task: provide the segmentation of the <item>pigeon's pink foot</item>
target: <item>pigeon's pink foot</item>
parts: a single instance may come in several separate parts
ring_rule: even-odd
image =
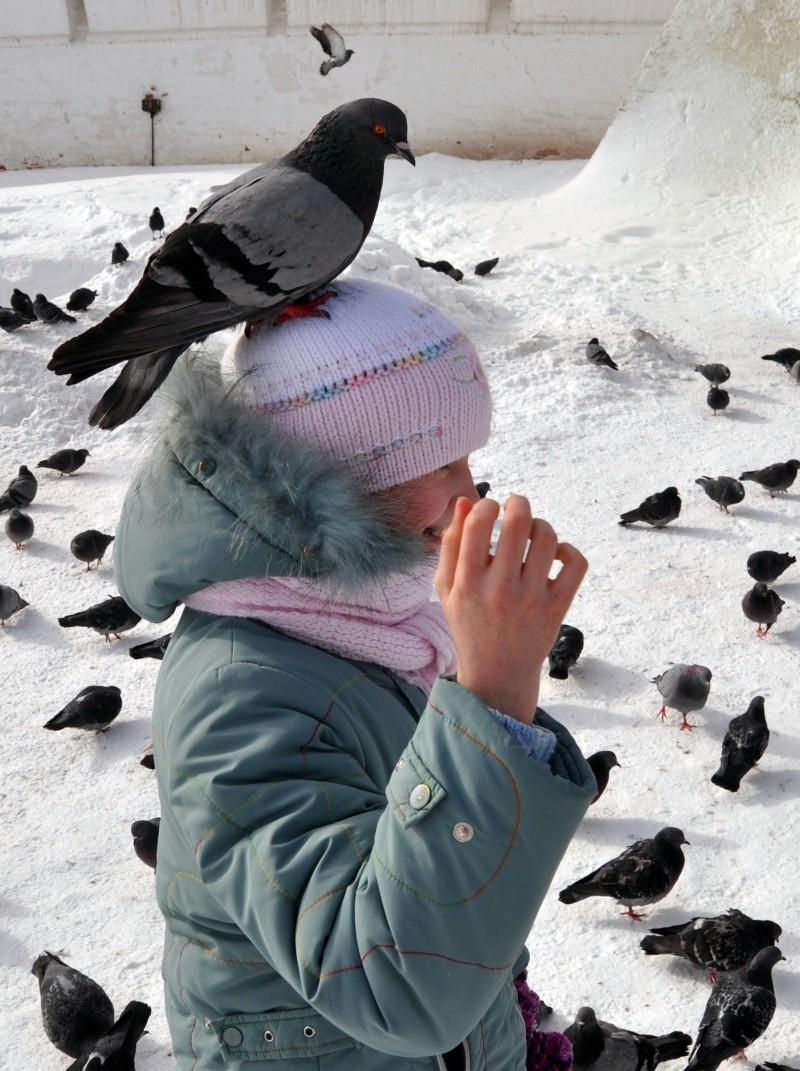
[[[665,705],[662,705],[656,716],[661,719],[662,723],[666,721],[666,714],[667,714]]]
[[[691,731],[695,726],[688,722],[684,714],[683,720],[679,727],[682,730],[687,730]]]
[[[630,905],[624,913],[622,917],[628,917],[636,921],[639,921],[646,917],[645,915],[641,913],[635,912]]]
[[[286,306],[274,322],[276,326],[295,318],[309,317],[330,318],[330,313],[326,310],[319,307],[335,295],[335,291],[327,290],[314,298],[302,298]]]

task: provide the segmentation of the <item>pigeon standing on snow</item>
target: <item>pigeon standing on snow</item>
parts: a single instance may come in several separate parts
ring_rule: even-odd
[[[755,581],[774,582],[792,564],[796,562],[796,557],[789,554],[767,550],[753,552],[747,559],[746,567],[748,573]]]
[[[586,346],[586,356],[591,363],[598,367],[607,367],[615,370],[619,370],[617,364],[612,359],[601,343],[595,337],[590,340]]]
[[[499,262],[499,256],[479,262],[474,269],[474,274],[478,276],[485,276],[489,274]]]
[[[38,489],[38,480],[27,466],[23,465],[19,467],[17,476],[11,480],[7,488],[0,496],[0,513],[13,508],[25,508],[35,499]]]
[[[0,328],[9,334],[13,333],[30,322],[29,320],[20,313],[12,309],[0,307]]]
[[[76,613],[58,618],[58,624],[63,627],[84,627],[91,628],[105,637],[106,641],[110,643],[110,635],[113,634],[119,638],[119,633],[133,628],[141,620],[141,616],[131,609],[121,596],[112,596],[102,602]]]
[[[26,608],[30,604],[24,600],[14,588],[7,585],[0,584],[0,627],[5,627],[5,622],[12,616],[20,610]]]
[[[730,396],[727,391],[713,384],[709,390],[706,398],[707,404],[712,410],[715,417],[718,412],[724,411],[728,406],[730,402]]]
[[[598,790],[591,802],[592,804],[598,801],[606,789],[609,779],[609,774],[612,767],[621,767],[615,754],[612,750],[601,750],[587,757],[587,762],[595,778]]]
[[[344,104],[325,115],[301,144],[282,157],[253,169],[212,193],[191,218],[174,229],[148,261],[142,278],[126,301],[96,326],[60,345],[47,366],[74,384],[122,361],[126,364],[92,411],[89,422],[109,430],[135,415],[165,379],[178,357],[196,340],[247,320],[248,329],[262,319],[270,323],[294,315],[328,315],[320,306],[326,295],[302,301],[337,277],[355,258],[372,226],[380,198],[385,159],[394,153],[413,164],[405,115],[390,102],[368,98]]]
[[[762,355],[761,360],[778,363],[788,371],[790,371],[793,365],[800,360],[800,350],[790,347],[786,347],[778,350],[772,354]]]
[[[561,624],[556,639],[548,655],[549,671],[549,676],[556,679],[567,680],[569,669],[574,666],[583,650],[584,642],[584,636],[581,630],[567,624]]]
[[[39,980],[42,1019],[46,1035],[56,1048],[74,1059],[84,1052],[114,1023],[113,1004],[100,985],[53,954],[45,951],[34,961],[31,972]]]
[[[679,728],[690,730],[694,727],[687,720],[686,714],[702,709],[705,705],[710,691],[712,673],[709,668],[698,664],[687,664],[679,663],[673,665],[669,669],[653,678],[650,682],[656,684],[664,702],[656,715],[665,721],[667,708],[678,710],[684,718]]]
[[[70,542],[70,552],[80,561],[86,563],[86,572],[91,571],[91,563],[95,561],[102,565],[103,557],[109,545],[115,539],[114,535],[106,534],[94,529],[79,532]]]
[[[114,245],[112,249],[111,260],[112,265],[120,265],[127,261],[129,257],[129,253],[123,243],[118,241]]]
[[[35,297],[33,304],[34,310],[38,319],[43,322],[48,324],[65,323],[77,323],[76,318],[63,311],[60,307],[48,300],[44,294],[38,293]]]
[[[720,767],[711,778],[712,783],[733,792],[738,791],[742,779],[758,762],[767,748],[770,735],[765,716],[764,697],[757,696],[752,699],[746,712],[731,719],[723,740]]]
[[[709,498],[716,503],[727,514],[729,513],[728,506],[741,502],[745,496],[745,490],[741,482],[733,477],[721,476],[714,478],[703,476],[694,481],[701,486]]]
[[[82,448],[78,449],[66,448],[56,451],[38,463],[36,467],[44,467],[58,471],[60,475],[71,475],[81,468],[90,454],[90,450]]]
[[[727,381],[731,375],[730,370],[726,365],[719,363],[698,364],[693,369],[698,372],[712,384],[718,386]]]
[[[148,223],[154,239],[156,238],[156,231],[159,231],[159,237],[163,236],[163,231],[165,226],[165,222],[159,207],[155,207],[149,217]]]
[[[662,528],[678,517],[681,510],[681,499],[676,487],[672,486],[661,492],[657,492],[647,497],[637,508],[622,514],[618,523],[623,526],[640,521],[650,525],[655,528]]]
[[[171,632],[156,639],[132,646],[128,651],[129,656],[135,659],[148,658],[153,658],[159,660],[163,659],[172,636]]]
[[[92,303],[97,295],[97,291],[85,287],[81,287],[72,292],[66,306],[67,310],[72,312],[79,311],[85,311]]]
[[[14,287],[10,300],[10,304],[11,308],[23,316],[30,322],[35,321],[37,318],[30,295]]]
[[[573,1048],[573,1071],[638,1071],[645,1066],[651,1071],[660,1063],[680,1058],[687,1054],[692,1043],[691,1035],[676,1031],[663,1035],[644,1034],[622,1028],[610,1023],[597,1019],[595,1011],[591,1007],[585,1006],[578,1010],[574,1022],[563,1031]]]
[[[638,919],[645,917],[633,910],[634,905],[648,905],[660,901],[672,890],[681,873],[685,862],[681,846],[689,843],[681,830],[675,827],[664,827],[652,838],[639,839],[616,857],[559,892],[559,899],[562,903],[571,904],[592,896],[610,897],[625,905],[627,917]]]
[[[450,262],[445,259],[441,259],[434,262],[430,262],[420,258],[414,257],[419,267],[428,268],[449,276],[457,282],[463,281],[463,272],[459,269],[453,266]]]
[[[640,942],[640,946],[647,955],[673,955],[704,968],[713,974],[729,972],[743,968],[760,949],[776,944],[782,933],[782,927],[770,920],[755,920],[736,908],[732,908],[718,917],[695,917],[686,922],[651,930]]]
[[[322,76],[326,76],[331,69],[342,66],[347,63],[355,51],[346,47],[343,37],[334,27],[327,23],[323,23],[322,27],[310,26],[309,31],[320,44],[325,54],[332,58],[322,62],[319,70]]]
[[[794,483],[800,465],[800,461],[791,459],[786,462],[778,462],[758,470],[749,470],[742,473],[738,479],[756,482],[769,492],[770,497],[774,497],[777,493],[785,491]]]
[[[124,1009],[118,1020],[66,1069],[69,1071],[135,1071],[135,1056],[136,1046],[143,1033],[151,1012],[151,1007],[141,1001],[131,1001]]]
[[[34,532],[34,522],[29,516],[16,507],[11,510],[5,523],[5,534],[15,545],[15,549],[22,550],[25,542],[31,538]]]
[[[121,689],[116,686],[90,685],[82,690],[60,711],[42,727],[51,730],[60,730],[68,728],[99,732],[105,731],[117,717],[122,707]]]
[[[685,1071],[715,1071],[724,1060],[742,1051],[764,1033],[774,1014],[776,1003],[771,972],[776,963],[784,959],[779,947],[770,945],[757,953],[741,976],[727,975],[715,982],[698,1029],[695,1045]]]
[[[157,847],[160,821],[160,817],[156,817],[149,820],[138,820],[132,823],[131,828],[134,850],[138,858],[148,866],[155,870],[157,859]]]
[[[771,589],[763,582],[756,582],[752,589],[746,593],[742,600],[742,609],[748,620],[758,624],[757,635],[766,635],[779,616],[785,603],[775,591]]]

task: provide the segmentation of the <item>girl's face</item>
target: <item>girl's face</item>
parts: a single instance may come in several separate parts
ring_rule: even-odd
[[[479,501],[467,456],[449,464],[433,472],[390,489],[386,493],[399,507],[399,518],[404,527],[421,532],[433,549],[440,549],[443,534],[453,517],[456,502],[459,497],[465,497],[473,503]]]

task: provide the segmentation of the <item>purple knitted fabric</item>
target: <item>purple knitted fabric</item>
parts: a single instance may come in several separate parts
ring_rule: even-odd
[[[521,1013],[524,1021],[527,1046],[526,1071],[572,1071],[572,1047],[569,1041],[561,1032],[542,1032],[537,1029],[537,1018],[541,999],[527,984],[527,971],[523,971],[514,981]]]

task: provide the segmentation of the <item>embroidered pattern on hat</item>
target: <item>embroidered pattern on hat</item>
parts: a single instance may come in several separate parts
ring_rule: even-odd
[[[364,462],[378,460],[393,451],[401,449],[407,446],[415,446],[427,439],[439,438],[445,433],[441,424],[434,424],[426,432],[415,431],[404,437],[397,437],[387,444],[377,444],[368,450],[362,450],[349,457],[342,457],[338,460],[344,462]]]

